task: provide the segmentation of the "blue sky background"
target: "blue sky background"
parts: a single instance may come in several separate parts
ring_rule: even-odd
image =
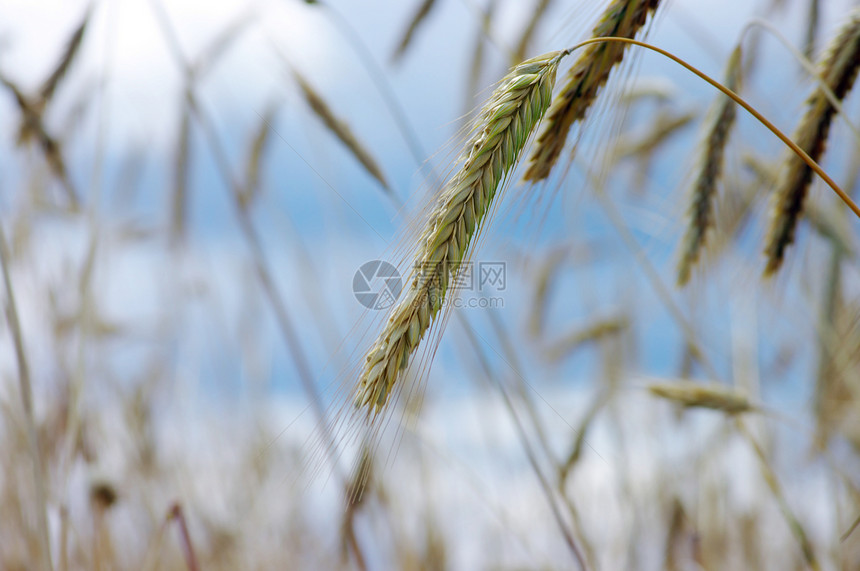
[[[306,299],[316,293],[342,336],[362,314],[351,294],[352,273],[364,261],[384,257],[401,236],[404,220],[352,157],[318,125],[289,78],[288,64],[305,74],[379,160],[397,195],[413,208],[422,202],[424,178],[384,102],[351,45],[322,8],[300,2],[171,3],[166,9],[185,55],[192,60],[229,23],[246,12],[256,15],[247,29],[199,84],[199,95],[231,157],[234,172],[240,173],[251,134],[268,104],[276,101],[279,109],[265,163],[263,198],[253,213],[271,263],[297,323],[313,322],[318,312]],[[98,209],[108,233],[132,222],[155,232],[165,230],[182,88],[181,77],[148,2],[99,3],[76,71],[47,117],[57,125],[104,71],[109,80],[68,147],[72,177],[82,189],[102,187]],[[637,367],[652,375],[671,376],[680,361],[679,332],[593,198],[577,164],[571,177],[532,189],[513,184],[482,241],[479,259],[508,261],[511,282],[500,317],[515,331],[527,317],[534,266],[522,254],[593,241],[602,244],[593,264],[563,272],[547,325],[553,333],[633,304],[643,312],[636,325]],[[167,267],[210,291],[199,316],[190,304],[188,328],[174,349],[180,362],[188,344],[211,356],[212,377],[228,385],[236,367],[231,349],[238,340],[229,332],[250,286],[243,285],[250,271],[227,193],[199,129],[192,131],[188,252],[177,261],[142,248],[105,248],[98,285],[117,312],[153,319],[168,278],[157,269]],[[444,172],[458,148],[451,142],[466,106],[463,92],[480,4],[476,2],[442,1],[421,28],[401,65],[388,65],[389,55],[413,9],[409,2],[329,3],[362,41],[382,70],[432,167]],[[672,267],[684,209],[681,189],[692,165],[697,122],[668,143],[651,170],[646,195],[630,195],[621,190],[636,165],[624,164],[606,180],[624,220],[679,304],[709,324],[702,332],[721,375],[730,376],[729,321],[723,285],[731,289],[738,275],[710,287],[696,286],[691,297],[672,288]],[[755,12],[745,2],[675,2],[659,16],[649,39],[717,76],[742,26]],[[86,6],[85,2],[8,3],[1,62],[3,71],[26,87],[34,87],[46,73]],[[764,39],[759,73],[745,91],[760,109],[789,131],[807,90],[798,68],[771,37]],[[672,86],[671,108],[705,110],[713,94],[708,86],[652,53],[637,56],[635,77],[644,82],[658,78]],[[531,53],[566,47],[584,35],[596,9],[575,8],[559,1],[541,26]],[[501,47],[522,26],[524,6],[505,4],[496,16],[480,86],[501,76],[507,64]],[[81,256],[86,243],[79,221],[37,217],[49,254],[63,260]],[[260,311],[257,336],[271,362],[269,385],[288,389],[296,384],[264,306]],[[7,189],[26,185],[20,151],[11,151],[15,111],[8,96],[3,104],[3,177]],[[608,121],[594,121],[582,142],[582,161],[594,160],[616,130]],[[779,143],[744,116],[744,145],[779,155]],[[571,379],[587,378],[594,359],[583,355],[546,374]],[[755,281],[757,255],[752,244],[744,257],[740,280],[754,299],[763,291]],[[623,131],[647,127],[655,106],[629,108]],[[802,35],[797,6],[782,13],[779,25],[791,40]],[[316,366],[327,361],[327,344],[318,333],[304,342]],[[845,8],[841,2],[824,6],[821,30],[830,31]],[[790,266],[777,288],[787,304],[796,294]],[[104,126],[102,174],[93,173],[100,120]],[[759,344],[763,361],[778,348],[778,337],[769,336]],[[136,167],[140,175],[133,187],[125,186],[123,175]],[[5,207],[10,210],[21,199],[18,193],[5,193]],[[738,155],[729,158],[729,168],[739,169]],[[740,300],[739,307],[754,307],[757,302]],[[313,273],[300,264],[303,257],[313,266]],[[776,314],[764,315],[782,329]],[[445,340],[440,358],[449,358]]]

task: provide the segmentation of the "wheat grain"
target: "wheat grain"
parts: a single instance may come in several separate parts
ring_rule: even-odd
[[[812,179],[812,170],[799,158],[792,153],[787,159],[774,195],[770,225],[766,239],[765,253],[767,260],[764,274],[769,277],[781,267],[786,248],[794,241],[794,233],[797,222],[803,211],[805,198]],[[819,66],[825,84],[841,102],[852,86],[860,66],[860,11],[855,10],[850,19],[831,43]],[[807,102],[806,111],[795,132],[793,139],[813,160],[818,161],[825,149],[831,122],[836,110],[825,94],[824,90],[818,87]]]
[[[530,159],[530,164],[524,176],[525,180],[538,181],[547,177],[558,158],[573,124],[583,119],[615,66],[622,61],[627,45],[622,43],[607,42],[591,44],[584,48],[567,75],[567,82],[552,103]],[[600,21],[593,30],[593,37],[620,37],[633,38],[645,24],[649,15],[658,8],[659,0],[614,0],[604,12]]]
[[[707,234],[714,222],[714,206],[717,190],[717,184],[721,177],[724,159],[724,150],[735,121],[737,108],[733,100],[721,93],[710,115],[710,122],[707,129],[697,175],[690,194],[690,204],[688,210],[688,225],[682,242],[681,253],[678,265],[678,285],[683,286],[690,280],[692,268],[698,260],[707,238]],[[734,91],[738,90],[742,73],[741,67],[742,55],[740,45],[734,49],[729,59],[724,78],[725,86]]]
[[[475,43],[472,52],[472,57],[466,79],[465,108],[466,114],[463,116],[466,124],[473,118],[473,112],[475,108],[475,98],[478,93],[485,61],[485,43],[490,41],[493,18],[498,4],[498,0],[489,0],[481,16],[480,24],[476,29]],[[527,58],[523,57],[515,61],[521,61]]]
[[[690,381],[679,381],[670,383],[651,383],[646,388],[654,395],[677,403],[685,407],[694,407],[718,410],[731,414],[735,414],[750,411],[753,407],[746,396],[739,391],[722,385],[697,383]]]
[[[481,111],[475,132],[459,158],[462,166],[444,187],[421,235],[410,286],[404,297],[392,311],[384,329],[366,356],[366,362],[357,387],[356,404],[378,413],[384,406],[395,383],[441,308],[452,280],[457,277],[460,264],[469,251],[473,238],[480,227],[500,186],[514,167],[527,140],[549,106],[559,60],[568,52],[552,52],[520,63],[502,81]]]
[[[260,187],[260,178],[263,156],[270,141],[272,130],[272,125],[278,110],[279,105],[273,102],[269,104],[260,118],[260,122],[252,139],[245,168],[245,184],[244,191],[238,196],[241,208],[247,208],[253,201],[259,193]]]

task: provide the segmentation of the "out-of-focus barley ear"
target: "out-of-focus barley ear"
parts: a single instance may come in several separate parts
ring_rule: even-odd
[[[621,140],[613,151],[615,160],[631,157],[644,157],[652,155],[655,150],[693,121],[699,114],[693,110],[677,112],[662,111],[658,112],[648,132],[630,140]]]
[[[806,22],[807,25],[805,33],[804,46],[804,54],[807,58],[811,58],[815,52],[816,42],[818,31],[818,27],[820,19],[820,4],[818,0],[809,0],[809,4]]]
[[[517,43],[512,56],[514,62],[522,61],[526,56],[530,44],[536,30],[541,20],[546,13],[553,0],[536,0],[536,6],[530,11],[530,16],[524,29]]]
[[[663,104],[672,103],[677,95],[678,89],[671,81],[665,78],[653,77],[649,78],[640,78],[625,89],[620,95],[619,101],[624,107],[643,100],[649,99],[659,104]]]
[[[354,464],[352,473],[347,484],[345,494],[349,505],[353,509],[362,503],[366,491],[371,482],[375,462],[374,453],[374,448],[366,442],[361,448],[360,456]]]
[[[710,113],[694,182],[690,194],[687,227],[683,238],[679,256],[677,284],[681,286],[687,284],[691,276],[692,269],[698,260],[714,222],[714,214],[718,184],[722,177],[725,147],[736,120],[737,110],[735,102],[721,92]],[[742,52],[739,44],[730,55],[724,76],[724,85],[736,93],[739,89],[742,75]]]
[[[492,22],[498,2],[498,0],[489,0],[483,11],[479,26],[476,29],[476,35],[474,47],[472,51],[472,57],[466,80],[465,107],[464,119],[466,123],[472,118],[471,115],[475,107],[474,101],[478,91],[484,66],[485,52],[485,42],[489,39]]]
[[[787,247],[793,243],[798,219],[803,213],[805,199],[812,180],[812,171],[806,163],[792,153],[783,166],[773,199],[770,224],[765,241],[766,266],[764,272],[766,278],[772,275],[781,267]],[[819,65],[820,73],[826,85],[841,102],[854,83],[860,63],[860,11],[855,10],[847,23],[832,41]],[[836,110],[819,86],[807,101],[806,110],[792,138],[813,160],[818,161],[824,152],[831,123]]]
[[[683,111],[669,111],[665,109],[659,109],[647,132],[639,135],[623,135],[613,149],[611,161],[629,158],[634,160],[635,164],[630,191],[641,192],[646,186],[652,177],[651,172],[657,149],[693,121],[699,115],[695,110]]]
[[[324,124],[327,129],[341,141],[372,177],[376,179],[387,193],[394,194],[377,162],[363,144],[356,138],[348,124],[336,116],[328,104],[322,97],[308,82],[301,74],[293,70],[293,76],[310,108]]]
[[[574,124],[584,119],[587,112],[596,99],[600,90],[607,81],[612,71],[623,59],[628,44],[613,42],[593,43],[583,48],[567,75],[567,81],[552,103],[529,160],[530,164],[524,176],[525,180],[537,182],[548,177],[566,143],[569,131]],[[593,30],[593,38],[618,37],[633,38],[645,25],[649,17],[657,8],[660,0],[613,0],[604,12],[598,24]]]
[[[652,383],[647,385],[648,391],[655,396],[674,402],[686,408],[704,408],[721,411],[731,415],[751,411],[755,408],[744,393],[731,387],[715,384],[707,384],[689,381],[677,381],[669,383]]]
[[[668,571],[676,571],[681,568],[678,552],[680,547],[687,538],[689,532],[688,527],[689,516],[684,509],[683,504],[680,498],[676,496],[671,500],[671,514],[669,518],[669,525],[664,550],[664,568]]]
[[[630,319],[625,316],[615,316],[595,321],[583,327],[574,330],[566,335],[546,351],[547,359],[551,361],[558,361],[588,343],[595,342],[622,333],[630,327]]]
[[[518,161],[524,146],[550,104],[558,63],[567,52],[552,52],[520,63],[503,79],[481,111],[471,137],[457,161],[461,166],[443,188],[420,236],[409,284],[400,301],[391,311],[383,331],[369,350],[355,390],[355,405],[366,410],[368,417],[381,411],[388,401],[395,384],[409,366],[411,357],[439,312],[460,270],[462,261],[468,258],[474,236],[479,232],[498,190]]]
[[[92,11],[92,5],[86,11],[82,20],[73,33],[67,43],[64,51],[61,57],[49,76],[42,85],[39,91],[40,104],[45,105],[51,99],[59,85],[71,67],[76,57],[79,52]]]
[[[364,555],[355,532],[356,526],[356,515],[363,503],[365,493],[371,485],[374,466],[374,447],[365,442],[362,446],[360,455],[353,467],[353,472],[346,484],[346,488],[344,492],[346,503],[340,527],[342,560],[346,565],[347,561],[350,550],[356,559],[355,564],[358,569],[367,569]]]
[[[407,26],[401,39],[391,58],[391,62],[395,64],[400,61],[414,40],[415,34],[432,10],[437,0],[421,0],[421,3]]]
[[[551,286],[561,267],[563,262],[568,255],[567,248],[559,248],[551,253],[539,268],[535,281],[535,287],[531,310],[528,323],[528,330],[530,335],[537,337],[543,333],[544,327],[544,321],[548,310]]]
[[[78,208],[79,202],[77,193],[69,178],[65,164],[60,151],[60,144],[45,130],[42,119],[40,106],[35,104],[23,94],[17,85],[3,75],[0,75],[0,81],[14,96],[21,115],[21,123],[16,144],[21,147],[34,138],[40,148],[44,157],[54,176],[60,183],[67,195],[70,209],[74,211]]]
[[[171,199],[170,224],[170,241],[175,244],[182,240],[185,234],[187,212],[190,163],[191,129],[191,120],[192,110],[190,100],[184,96],[176,144],[173,155],[175,160],[173,171],[173,190]]]
[[[597,416],[610,401],[612,397],[613,392],[610,390],[602,392],[595,397],[575,431],[576,437],[570,452],[563,464],[560,464],[558,469],[559,475],[560,488],[563,489],[566,481],[574,468],[581,458],[584,447],[587,443],[586,438],[589,429]]]
[[[239,196],[239,201],[242,208],[248,208],[259,193],[260,187],[260,176],[263,157],[271,137],[272,127],[279,105],[275,102],[268,105],[260,117],[260,121],[251,142],[245,169],[245,185],[243,191]]]

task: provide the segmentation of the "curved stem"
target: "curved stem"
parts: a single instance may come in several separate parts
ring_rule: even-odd
[[[620,37],[603,37],[588,39],[564,51],[569,53],[590,44],[605,42],[615,42],[626,43],[645,48],[658,53],[668,58],[682,66],[725,94],[742,107],[775,135],[809,166],[840,198],[854,213],[860,219],[860,208],[824,170],[801,148],[770,121],[736,93],[719,82],[672,53],[651,44],[633,39]]]
[[[816,69],[815,64],[797,49],[793,45],[777,27],[768,21],[761,18],[755,18],[746,24],[740,34],[739,45],[743,42],[745,35],[754,27],[759,27],[773,35],[794,58],[816,83],[829,102],[838,112],[840,116],[855,136],[860,140],[860,129],[848,117],[843,106],[833,92],[820,72]]]

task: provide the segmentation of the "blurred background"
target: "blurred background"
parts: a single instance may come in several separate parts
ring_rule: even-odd
[[[860,322],[857,221],[820,181],[813,181],[808,209],[781,272],[764,281],[762,246],[773,182],[787,153],[781,142],[742,112],[728,143],[714,231],[688,286],[676,287],[676,265],[703,127],[716,94],[713,88],[661,56],[632,47],[579,131],[579,141],[546,182],[530,186],[515,171],[472,257],[475,282],[462,294],[437,347],[422,348],[433,366],[414,379],[379,440],[341,433],[336,461],[319,442],[321,417],[331,420],[338,387],[348,385],[387,312],[363,305],[360,293],[385,293],[389,283],[362,265],[380,259],[407,275],[420,216],[460,151],[466,124],[512,64],[586,39],[608,3],[561,0],[324,1],[5,0],[0,21],[0,219],[6,312],[0,330],[0,569],[569,569],[581,558],[592,569],[860,569],[860,532],[851,533],[860,511],[860,408]],[[661,5],[642,36],[719,78],[741,37],[744,59],[742,95],[787,133],[793,130],[816,83],[783,42],[816,60],[850,16],[853,2],[672,0]],[[860,100],[849,92],[821,164],[851,195],[858,187]],[[753,409],[741,416],[661,401],[647,387],[681,380],[715,383],[745,396]],[[371,474],[357,502],[350,502],[362,473]],[[558,83],[575,56],[563,61]]]

